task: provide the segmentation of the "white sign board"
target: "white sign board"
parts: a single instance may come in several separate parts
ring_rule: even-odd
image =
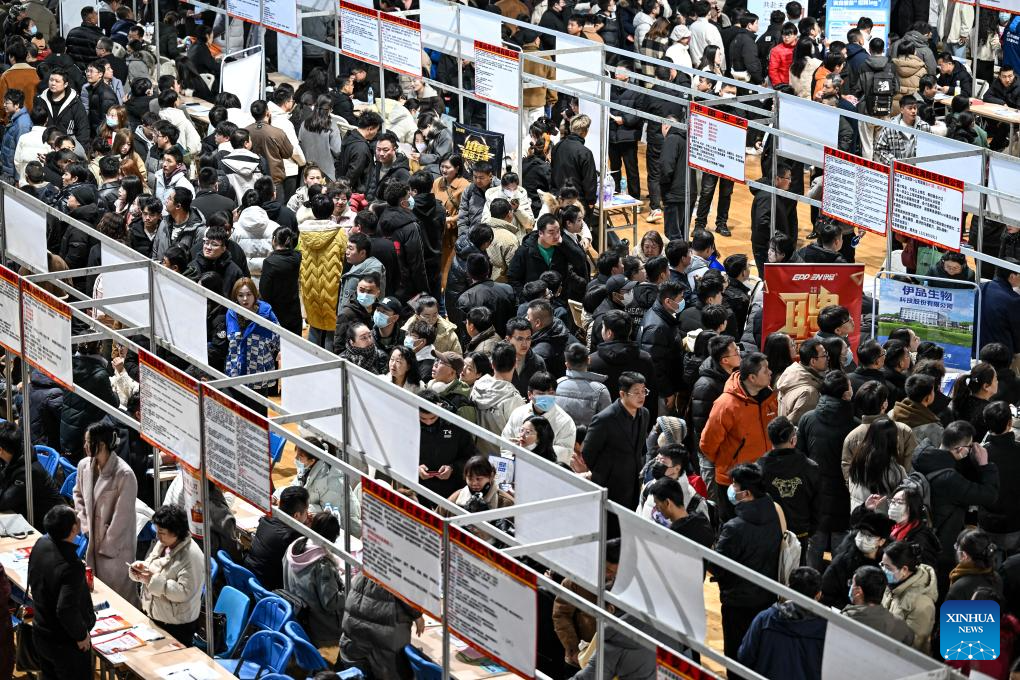
[[[436,0],[420,0],[419,6],[420,10],[419,18],[423,29],[422,39],[425,46],[453,55],[456,51],[456,39],[428,29],[437,29],[450,33],[457,33],[457,10],[455,6]]]
[[[12,197],[14,190],[5,190],[4,195],[4,230],[6,241],[5,246],[10,255],[29,266],[37,273],[44,273],[49,271],[46,236],[46,214]]]
[[[266,419],[258,415],[212,388],[203,385],[203,404],[204,420],[203,443],[205,454],[205,467],[209,479],[234,493],[265,513],[271,513],[271,458],[268,425]]]
[[[95,7],[97,3],[92,0],[60,0],[59,7],[59,15],[61,19],[61,35],[66,36],[68,32],[82,23],[81,10],[86,7],[91,6]]]
[[[152,297],[155,314],[155,331],[156,335],[194,359],[204,363],[208,361],[207,329],[207,301],[201,294],[190,289],[188,285],[180,280],[181,276],[161,267],[155,267],[154,272]]]
[[[304,413],[342,406],[342,371],[338,368],[288,376],[281,379],[281,404],[288,413]],[[285,338],[281,338],[281,369],[284,370],[323,363],[322,359],[300,345]],[[343,438],[343,425],[342,416],[337,415],[308,419],[303,422],[340,442]]]
[[[893,172],[894,176],[892,215],[891,225],[893,230],[939,247],[960,251],[962,237],[964,181],[902,163],[896,161]]]
[[[888,213],[889,167],[882,164],[826,146],[824,153],[824,181],[821,213],[853,226],[882,235],[886,233]]]
[[[494,659],[518,675],[527,678],[535,678],[537,639],[537,575],[456,526],[450,526],[450,567],[447,611],[450,631],[473,647]]]
[[[21,355],[20,277],[5,267],[0,266],[0,345],[10,354]]]
[[[697,103],[691,103],[688,127],[688,166],[740,183],[745,183],[745,164],[747,120]]]
[[[842,627],[834,624],[829,624],[826,628],[822,662],[821,676],[827,680],[859,680],[862,676],[861,670],[862,660],[867,660],[867,680],[895,680],[913,677],[924,677],[925,669],[889,650],[864,639]]]
[[[601,55],[602,47],[585,38],[575,37],[559,34],[556,39],[557,50],[567,50],[556,55],[557,68],[556,73],[556,81],[575,81],[564,84],[566,87],[594,94],[598,92],[600,84],[596,76],[600,75]]]
[[[392,593],[437,618],[442,610],[441,601],[442,579],[442,522],[441,518],[402,495],[366,477],[362,477],[362,565],[364,573]]]
[[[592,152],[597,175],[601,171],[602,149],[608,146],[608,130],[602,126],[602,114],[603,108],[599,102],[579,98],[578,102],[580,114],[586,115],[590,118],[591,124],[588,135],[584,138],[584,145]],[[601,187],[596,187],[596,194],[601,197]]]
[[[103,297],[110,297],[137,294],[149,295],[148,263],[129,269],[102,273]],[[109,310],[138,326],[150,326],[148,299],[113,304],[109,306]],[[103,265],[117,265],[146,260],[143,256],[126,246],[119,247],[105,243],[101,243],[101,261]]]
[[[980,150],[969,143],[946,138],[934,134],[918,133],[916,151],[917,157],[933,156],[954,153],[963,153],[970,154],[955,158],[933,161],[917,160],[916,165],[925,169],[950,176],[972,185],[983,185],[983,159]],[[964,192],[964,207],[969,212],[976,213],[980,211],[980,193],[970,188]]]
[[[668,533],[653,523],[634,514],[623,514],[619,516],[622,540],[620,565],[612,592],[633,610],[642,612],[686,635],[704,641],[707,627],[703,582],[704,567],[701,558],[695,555],[688,541],[679,536]],[[676,578],[678,572],[687,576],[681,579]]]
[[[350,388],[348,402],[350,413],[350,443],[356,451],[362,453],[378,466],[385,465],[406,479],[417,480],[420,457],[420,431],[417,407],[389,395],[381,386],[382,379],[377,376],[366,376],[350,369],[347,374]]]
[[[259,0],[226,0],[226,9],[228,14],[233,17],[255,24],[259,24],[260,20],[260,5]]]
[[[1020,163],[1015,158],[992,154],[990,157],[987,184],[988,188],[1016,196],[1016,188],[1020,186]],[[990,196],[987,200],[988,213],[1001,217],[1009,217],[1015,223],[1020,223],[1020,200],[1013,200]]]
[[[184,509],[188,519],[190,533],[198,539],[203,538],[203,510],[201,499],[200,479],[196,473],[184,466],[180,466],[184,501]]]
[[[779,137],[779,149],[781,154],[812,165],[821,165],[823,158],[823,146],[838,147],[839,110],[833,107],[825,106],[796,96],[779,94],[779,129],[805,139],[815,141],[815,145],[787,137]]]
[[[379,15],[380,21],[380,40],[384,67],[412,77],[422,77],[422,32],[421,25],[417,22],[384,12]]]
[[[379,11],[341,0],[339,4],[340,8],[341,38],[341,52],[346,55],[373,65],[379,65]]]
[[[22,318],[26,361],[68,389],[73,389],[72,351],[71,336],[71,312],[68,306],[40,288],[23,280],[22,293]]]
[[[520,94],[521,62],[519,52],[476,40],[474,44],[475,58],[475,94],[481,100],[516,110],[520,105]]]
[[[296,37],[299,33],[296,0],[263,0],[261,21],[267,28]]]
[[[139,353],[139,391],[141,412],[140,421],[140,435],[145,441],[174,456],[193,469],[199,469],[201,465],[199,382],[144,350]]]

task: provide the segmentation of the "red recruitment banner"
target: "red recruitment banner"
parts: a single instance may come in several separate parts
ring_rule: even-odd
[[[765,267],[762,327],[762,346],[770,333],[779,332],[788,334],[798,343],[814,336],[818,331],[818,312],[829,305],[841,305],[847,308],[854,325],[849,337],[851,350],[856,350],[860,340],[860,329],[864,274],[865,267],[863,263],[849,264],[801,264],[767,263]]]
[[[823,183],[822,214],[852,226],[885,236],[888,226],[888,197],[891,167],[830,147],[824,147],[823,175],[831,179],[829,183]]]
[[[3,318],[0,318],[0,346],[11,354],[20,356],[21,352],[20,344],[21,330],[20,295],[21,277],[12,270],[0,265],[0,279],[3,283],[0,292],[0,302],[4,310]]]
[[[658,647],[656,652],[657,668],[657,680],[718,680],[718,676],[708,672],[685,658],[676,655],[662,647]]]

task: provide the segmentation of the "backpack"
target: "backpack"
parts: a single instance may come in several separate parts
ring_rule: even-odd
[[[686,508],[687,514],[702,514],[708,519],[712,527],[714,534],[718,537],[721,527],[721,523],[717,505],[712,501],[704,498],[699,494],[695,493],[692,497]]]
[[[931,489],[930,483],[934,480],[939,478],[953,471],[953,468],[945,468],[933,472],[926,475],[916,470],[912,470],[901,482],[901,486],[911,489],[920,495],[924,512],[930,526],[932,518]]]
[[[800,565],[802,549],[801,543],[795,534],[791,530],[786,530],[783,534],[780,547],[778,578],[779,582],[785,585],[789,584],[789,577],[793,570]]]
[[[892,65],[890,61],[881,72],[874,73],[868,84],[868,88],[865,97],[866,112],[872,116],[885,117],[892,115],[893,107],[893,98],[898,89],[897,80],[892,70]]]

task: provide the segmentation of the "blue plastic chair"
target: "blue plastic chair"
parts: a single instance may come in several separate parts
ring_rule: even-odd
[[[225,638],[226,650],[224,654],[225,658],[231,657],[236,650],[237,645],[243,631],[245,630],[251,609],[251,601],[249,597],[240,591],[229,586],[224,586],[221,591],[214,607],[214,612],[224,614],[226,618],[226,631]],[[205,644],[195,637],[195,646],[205,650]]]
[[[286,445],[286,439],[272,432],[270,434],[270,442],[272,462],[275,464],[279,462],[282,456],[283,451]]]
[[[77,466],[72,462],[61,455],[58,459],[58,467],[62,472],[65,480],[70,474],[77,472]]]
[[[255,575],[249,570],[233,561],[225,551],[221,550],[217,552],[217,559],[224,572],[224,577],[227,584],[239,590],[249,596],[254,597],[249,584],[249,579],[255,579]]]
[[[253,598],[257,602],[267,597],[273,596],[272,592],[267,590],[260,584],[256,578],[253,577],[248,580],[248,586]]]
[[[42,445],[35,445],[33,449],[37,460],[42,466],[51,478],[55,476],[60,457],[59,453],[50,447]]]
[[[406,645],[404,650],[412,669],[415,680],[442,680],[442,667],[424,657],[417,649],[410,645]]]
[[[280,632],[286,623],[292,619],[292,609],[290,604],[285,600],[273,594],[256,602],[247,626],[248,629],[262,630]]]
[[[73,502],[73,493],[77,477],[77,471],[74,471],[64,479],[64,481],[60,489],[60,495]]]
[[[252,680],[264,677],[263,672],[267,671],[281,674],[285,671],[293,651],[293,645],[290,639],[284,634],[273,631],[261,631],[254,634],[247,642],[239,658],[235,659],[216,658],[217,663],[241,680]]]
[[[89,541],[87,536],[79,533],[74,542],[77,547],[77,555],[80,559],[84,559],[86,554]]]
[[[283,632],[292,640],[294,647],[294,663],[302,670],[311,675],[321,670],[329,670],[330,666],[310,640],[307,634],[297,621],[289,621],[284,625]]]

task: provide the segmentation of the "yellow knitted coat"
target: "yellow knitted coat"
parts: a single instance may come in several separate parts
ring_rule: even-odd
[[[338,225],[329,220],[307,220],[299,225],[299,244],[302,254],[300,270],[300,283],[301,297],[309,326],[325,330],[335,329],[340,281],[344,265],[345,252],[348,240],[346,232]]]

